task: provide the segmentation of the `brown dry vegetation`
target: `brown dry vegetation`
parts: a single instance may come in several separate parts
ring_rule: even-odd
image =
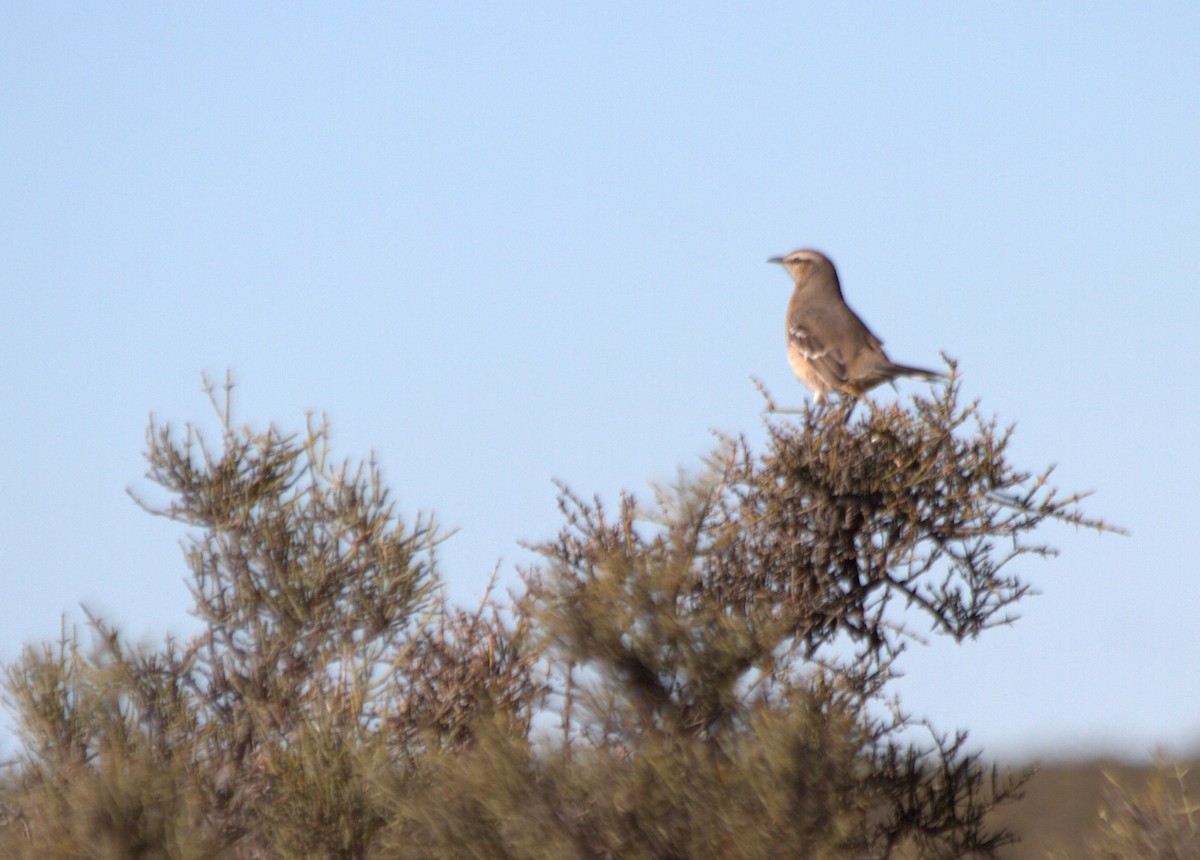
[[[563,489],[559,534],[534,546],[542,562],[522,574],[523,589],[505,604],[492,596],[470,611],[449,605],[438,588],[438,529],[430,517],[396,511],[374,465],[332,461],[323,424],[299,436],[234,427],[225,395],[220,443],[212,446],[193,429],[149,428],[149,476],[170,498],[157,512],[190,528],[187,558],[200,636],[136,648],[111,624],[93,617],[89,637],[31,647],[7,671],[7,699],[19,725],[22,753],[0,782],[0,857],[288,858],[935,858],[991,856],[1011,840],[996,810],[1017,795],[1022,781],[964,752],[963,737],[915,728],[890,702],[893,660],[930,633],[962,640],[1009,622],[1028,589],[1015,566],[1051,552],[1033,534],[1048,519],[1105,530],[1039,475],[1018,470],[1006,459],[1010,432],[959,400],[954,382],[910,408],[844,405],[768,418],[765,450],[755,453],[743,439],[720,440],[702,473],[656,491],[648,503],[625,496],[611,508]],[[1109,840],[1131,839],[1153,817],[1138,800],[1113,809]]]
[[[1134,765],[1109,758],[1079,761],[1058,761],[1039,764],[1024,788],[1022,798],[995,811],[995,822],[1021,836],[1021,843],[1001,849],[1002,860],[1022,860],[1026,858],[1056,858],[1060,860],[1135,858],[1139,860],[1193,860],[1200,857],[1200,759],[1176,764]]]

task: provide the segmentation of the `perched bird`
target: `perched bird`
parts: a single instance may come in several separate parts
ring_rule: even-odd
[[[882,341],[871,332],[844,301],[835,267],[830,260],[818,251],[801,249],[782,257],[771,258],[768,262],[782,265],[794,279],[795,289],[787,309],[787,336],[789,364],[798,378],[815,393],[815,400],[819,403],[832,391],[846,392],[857,397],[873,387],[901,376],[910,376],[928,380],[943,378],[944,373],[893,363],[881,348]]]

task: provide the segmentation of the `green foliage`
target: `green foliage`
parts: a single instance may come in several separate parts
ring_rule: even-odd
[[[150,426],[148,474],[171,498],[155,511],[193,529],[186,552],[200,635],[154,648],[132,649],[108,623],[92,618],[96,647],[88,654],[66,635],[53,647],[31,648],[8,671],[9,703],[19,722],[24,754],[0,787],[0,853],[13,857],[748,858],[988,857],[1009,838],[988,828],[987,814],[1018,788],[964,751],[963,739],[930,732],[923,745],[888,695],[894,659],[927,631],[960,639],[1013,619],[1012,608],[1029,590],[1008,567],[1015,559],[1050,552],[1030,536],[1047,518],[1107,529],[1005,458],[1009,434],[959,403],[953,383],[934,400],[916,400],[912,410],[852,404],[768,419],[766,452],[756,455],[745,440],[722,440],[703,474],[657,492],[650,506],[624,496],[614,512],[562,490],[563,527],[556,538],[534,546],[543,562],[523,573],[524,591],[506,608],[489,595],[475,611],[450,607],[437,589],[437,527],[423,515],[408,524],[397,516],[374,463],[329,465],[324,424],[299,437],[233,428],[226,391],[220,449],[212,450],[195,430]]]

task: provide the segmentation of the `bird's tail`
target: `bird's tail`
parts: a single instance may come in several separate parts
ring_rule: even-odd
[[[947,378],[944,373],[917,367],[903,365],[890,363],[889,372],[894,376],[905,376],[912,377],[929,381]]]

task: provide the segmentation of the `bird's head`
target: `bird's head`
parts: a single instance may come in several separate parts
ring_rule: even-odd
[[[790,271],[794,272],[822,266],[832,266],[831,262],[825,255],[818,251],[809,249],[800,249],[783,256],[769,258],[767,262],[781,265]]]
[[[787,270],[797,284],[804,282],[807,278],[816,273],[826,272],[830,274],[836,283],[836,274],[833,264],[825,255],[818,251],[809,249],[798,249],[784,256],[770,258],[767,262],[781,265]]]

